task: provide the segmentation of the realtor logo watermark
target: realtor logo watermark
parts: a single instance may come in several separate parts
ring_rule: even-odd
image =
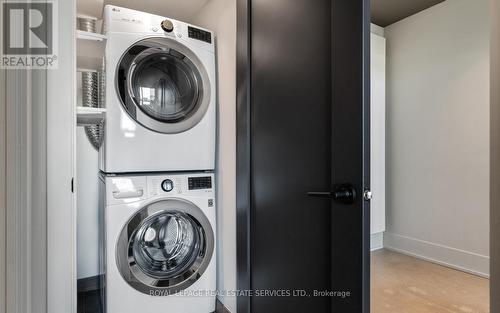
[[[0,63],[0,68],[19,69],[35,69],[39,68],[56,69],[58,65],[58,58],[57,53],[58,43],[57,20],[57,1],[36,1],[38,0],[25,1],[1,0],[2,8],[2,33]]]

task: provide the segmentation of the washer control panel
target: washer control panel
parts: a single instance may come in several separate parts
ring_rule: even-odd
[[[103,176],[103,180],[106,190],[105,200],[107,205],[112,205],[124,203],[130,203],[143,200],[152,197],[161,196],[166,198],[171,197],[198,197],[207,198],[207,205],[210,207],[214,206],[215,191],[214,188],[214,174],[209,172],[201,172],[197,173],[178,173],[163,175],[159,174],[157,175],[141,176],[109,175]]]
[[[147,194],[150,196],[166,195],[173,196],[183,195],[190,196],[206,196],[214,193],[214,173],[178,173],[180,174],[158,175],[152,175],[147,177]]]
[[[211,176],[207,176],[203,177],[189,177],[188,180],[188,189],[191,190],[207,189],[211,189],[212,187],[212,180]]]

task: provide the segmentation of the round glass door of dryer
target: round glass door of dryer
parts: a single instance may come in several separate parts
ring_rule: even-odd
[[[129,115],[137,122],[148,129],[162,133],[177,133],[185,131],[193,127],[200,122],[207,110],[210,102],[210,83],[207,72],[201,61],[189,48],[174,40],[167,38],[149,38],[137,42],[126,51],[120,60],[116,76],[117,90],[123,106]]]
[[[208,220],[202,211],[192,203],[178,199],[170,199],[151,204],[137,212],[122,229],[116,248],[116,261],[121,276],[135,289],[146,294],[156,294],[160,289],[160,294],[165,295],[174,294],[187,288],[199,279],[206,269],[212,257],[214,249],[214,235],[213,230]]]

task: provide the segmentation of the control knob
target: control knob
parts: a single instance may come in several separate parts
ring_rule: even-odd
[[[165,192],[169,192],[173,190],[174,186],[173,181],[169,179],[167,179],[162,182],[161,187]]]
[[[174,28],[173,22],[167,19],[168,20],[164,20],[161,24],[161,28],[166,32],[172,32]]]

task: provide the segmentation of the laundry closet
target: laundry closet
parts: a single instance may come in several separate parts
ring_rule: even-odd
[[[199,150],[191,154],[189,148],[182,152],[169,150],[167,146],[179,143],[162,141],[161,134],[154,139],[154,146],[141,140],[141,133],[136,129],[152,129],[159,134],[163,131],[145,111],[139,124],[131,123],[127,116],[144,113],[139,110],[124,112],[117,119],[113,110],[105,100],[112,96],[119,95],[124,103],[134,100],[125,98],[128,81],[117,81],[118,74],[127,53],[127,48],[119,48],[110,53],[109,42],[103,23],[107,6],[138,11],[142,14],[151,14],[170,20],[184,22],[197,29],[189,30],[187,25],[184,33],[172,32],[178,38],[194,36],[201,40],[195,46],[204,49],[210,46],[207,41],[213,41],[215,60],[214,74],[216,78],[213,90],[199,90],[215,94],[216,103],[215,113],[216,119],[214,160],[192,167],[199,169],[210,169],[210,162],[214,162],[214,170],[207,173],[196,174],[200,179],[190,183],[201,184],[206,183],[207,177],[212,178],[216,215],[216,227],[213,227],[216,265],[217,298],[228,311],[236,313],[236,298],[229,292],[237,290],[236,247],[236,27],[236,0],[191,0],[185,1],[77,0],[76,38],[77,95],[75,112],[78,124],[76,131],[76,165],[75,186],[77,202],[77,268],[78,312],[93,312],[101,307],[104,296],[102,288],[105,271],[105,253],[110,253],[113,247],[105,247],[105,219],[102,194],[111,194],[101,183],[106,180],[100,172],[147,173],[148,178],[137,177],[128,181],[107,177],[116,184],[149,185],[156,184],[158,193],[182,184],[179,179],[162,173],[158,178],[149,174],[162,172],[157,162],[163,163],[157,155],[163,155],[172,162],[168,165],[174,173],[190,167],[190,160],[203,159],[205,152],[210,154],[210,138],[211,126],[201,129],[197,137],[207,138],[195,145]],[[372,68],[371,153],[371,190],[374,195],[371,211],[371,235],[372,249],[382,248],[385,225],[385,65],[386,60],[384,30],[372,24],[371,47]],[[102,150],[106,131],[121,127],[123,145],[130,144],[126,150],[108,145],[108,152],[99,154],[98,149]],[[186,86],[195,86],[197,81],[204,81],[209,72],[191,77],[185,74],[182,78]],[[164,19],[160,18],[150,29],[160,34],[167,31],[171,24],[162,25]],[[142,15],[132,14],[128,24],[141,23]],[[180,65],[181,69],[197,68],[196,62]],[[103,165],[102,160],[103,154],[114,161]],[[114,56],[112,60],[104,62],[106,51]],[[130,57],[128,66],[138,67]],[[141,97],[148,98],[148,91],[144,89]],[[186,178],[186,190],[190,185],[189,174]],[[172,133],[182,133],[182,129],[174,129]],[[118,219],[117,215],[110,215],[108,219]],[[108,13],[121,13],[108,8]],[[182,47],[177,47],[177,51],[186,52]],[[131,159],[139,161],[140,165],[136,165]],[[124,169],[114,170],[115,165]],[[119,292],[121,296],[126,296],[126,292]],[[186,130],[193,125],[184,125]],[[130,45],[139,39],[132,39]],[[141,192],[136,188],[132,192]]]
[[[174,293],[187,289],[191,284],[199,289],[211,290],[210,285],[217,283],[216,290],[236,290],[235,152],[236,140],[236,2],[229,0],[199,0],[179,1],[77,0],[76,38],[77,92],[75,113],[77,122],[75,143],[76,171],[74,184],[77,202],[77,268],[78,312],[102,312],[107,305],[123,311],[127,306],[126,299],[141,294],[148,294],[150,301],[138,306],[145,309],[166,305],[195,308],[196,304],[177,302],[165,303],[165,297],[151,297],[151,290],[143,287],[151,283],[151,278],[137,274],[149,260],[160,267],[149,271],[159,290]],[[112,237],[109,232],[118,227],[126,233],[133,225],[135,217],[119,217],[129,203],[148,202],[147,196],[169,195],[175,193],[172,201],[184,197],[175,207],[186,207],[183,215],[158,217],[175,220],[177,224],[160,229],[156,220],[144,231],[143,238],[162,231],[170,232],[182,225],[193,230],[179,237],[193,239],[192,244],[202,250],[192,252],[182,245],[179,253],[193,265],[183,268],[183,259],[172,261],[172,276],[187,276],[181,270],[199,273],[202,278],[186,283],[179,280],[162,277],[167,271],[164,264],[156,264],[155,255],[161,247],[151,242],[133,247],[123,247],[123,262],[118,252],[113,256],[115,246],[110,239],[117,241],[116,249],[135,240]],[[129,262],[126,251],[143,251],[144,258],[126,266],[132,272],[120,272],[122,277],[134,277],[126,284],[115,288],[112,281],[106,281],[106,263],[115,259],[118,263]],[[151,34],[130,38],[130,49],[116,48],[115,42],[131,37],[121,34],[128,28],[137,32],[134,23],[151,25],[150,33],[157,32],[159,37],[173,35],[167,48],[159,47]],[[175,73],[176,82],[159,78],[161,93],[155,93],[153,82],[158,76],[158,66],[166,57],[172,65],[167,69]],[[217,298],[230,312],[236,312],[236,298],[221,292]],[[166,102],[176,98],[181,105],[174,108],[154,107],[154,99]],[[197,202],[214,216],[200,214],[185,204]],[[161,210],[150,205],[142,214],[151,214],[143,220],[156,216]],[[113,97],[121,100],[124,110],[112,105]],[[175,83],[178,94],[166,92]],[[116,205],[114,211],[105,207],[111,201]],[[155,61],[154,48],[163,53]],[[113,222],[121,219],[124,225],[114,226]],[[188,48],[175,41],[192,43]],[[105,24],[103,19],[122,22]],[[197,217],[194,223],[184,216]],[[210,306],[208,299],[200,306]],[[142,107],[130,104],[139,101]],[[212,269],[214,278],[207,275]],[[136,82],[140,88],[131,87]],[[186,116],[187,123],[180,121]],[[130,79],[122,73],[131,74]],[[160,122],[162,118],[172,119]],[[132,301],[127,305],[132,309]]]

